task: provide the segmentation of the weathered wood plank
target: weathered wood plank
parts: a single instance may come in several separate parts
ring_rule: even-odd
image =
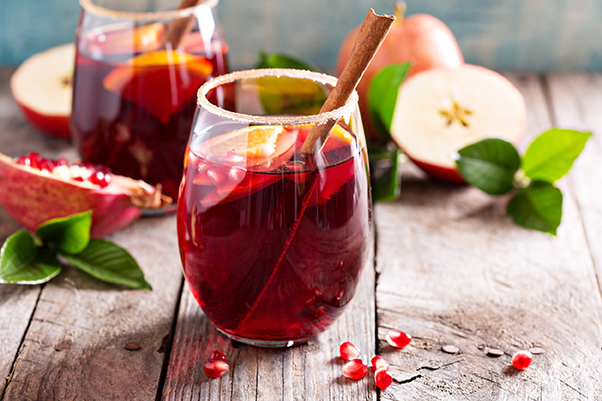
[[[97,400],[152,400],[156,398],[163,363],[182,282],[176,241],[175,216],[145,219],[111,236],[112,240],[129,250],[141,265],[154,291],[136,291],[102,283],[75,269],[67,269],[44,287],[6,390],[5,399],[32,400],[76,399]],[[142,349],[130,352],[124,346],[129,343],[138,344]]]
[[[15,360],[19,346],[24,336],[34,310],[42,286],[30,286],[0,285],[0,396],[3,394],[11,368]],[[31,150],[35,150],[46,153],[53,157],[62,151],[68,144],[62,140],[55,143],[44,137],[28,126],[19,113],[16,104],[12,98],[9,87],[9,79],[14,69],[0,68],[0,152],[13,156],[26,153]],[[0,208],[0,245],[9,236],[19,229],[19,225],[15,222]]]
[[[381,396],[388,400],[418,400],[427,399],[450,400],[545,400],[596,399],[602,392],[602,353],[602,304],[579,212],[574,199],[564,184],[565,199],[563,223],[556,237],[516,227],[505,215],[505,199],[489,197],[472,188],[447,186],[426,180],[408,165],[410,171],[404,176],[401,201],[376,206],[377,239],[377,300],[378,334],[382,353],[390,360],[396,381]],[[529,140],[552,123],[544,107],[545,97],[538,77],[512,77],[525,96],[529,113],[528,132]],[[511,355],[516,351],[538,345],[545,347],[547,353],[535,357],[532,367],[521,373],[510,365]],[[412,344],[402,351],[393,350],[383,339],[391,328],[404,330],[415,336]],[[486,347],[500,348],[506,354],[494,359],[486,355]],[[461,351],[455,355],[445,354],[440,348],[446,344],[456,345]]]
[[[556,124],[561,127],[592,131],[594,135],[575,164],[570,179],[571,188],[576,194],[580,211],[583,217],[586,234],[596,269],[599,283],[602,289],[602,248],[598,245],[602,244],[602,210],[601,206],[602,192],[602,172],[600,168],[600,161],[602,157],[602,74],[591,75],[581,74],[550,75],[548,80]]]
[[[375,334],[373,258],[370,258],[355,296],[347,309],[331,328],[306,344],[288,349],[263,349],[232,342],[217,332],[205,316],[187,288],[183,292],[171,356],[163,393],[163,400],[296,400],[376,400],[376,392],[370,378],[358,381],[346,379],[341,373],[342,361],[337,357],[340,343],[351,340],[363,351],[365,358],[369,358],[374,354]],[[215,348],[227,354],[230,371],[220,379],[210,379],[203,373],[203,366]]]

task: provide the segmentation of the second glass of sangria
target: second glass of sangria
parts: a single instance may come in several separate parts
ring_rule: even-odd
[[[107,166],[115,173],[143,180],[154,185],[160,185],[164,193],[177,200],[185,150],[196,105],[196,92],[201,85],[209,79],[227,72],[227,48],[217,13],[217,0],[191,1],[194,6],[177,9],[181,0],[142,0],[134,2],[111,0],[80,0],[82,11],[76,35],[77,52],[73,85],[74,91],[71,124],[74,141],[84,162]]]
[[[336,82],[334,77],[308,71],[269,69],[236,72],[218,77],[203,85],[198,94],[198,107],[186,154],[178,208],[178,238],[184,274],[189,288],[210,321],[222,332],[233,339],[258,346],[279,347],[302,343],[328,328],[352,299],[368,256],[371,242],[371,204],[365,141],[357,104],[357,93],[353,94],[345,106],[328,113],[320,113],[320,108]],[[337,121],[324,143],[317,141],[312,154],[304,151],[303,145],[314,127],[328,121]]]

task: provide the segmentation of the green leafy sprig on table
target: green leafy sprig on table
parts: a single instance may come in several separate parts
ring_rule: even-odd
[[[0,251],[0,284],[39,284],[47,282],[59,274],[62,268],[56,254],[60,255],[76,267],[103,281],[128,286],[132,288],[152,290],[137,262],[126,250],[108,241],[95,239],[90,239],[91,210],[67,217],[49,220],[38,227],[35,234],[22,230],[17,231],[6,240]]]
[[[545,132],[535,139],[521,158],[515,147],[510,143],[500,139],[486,139],[459,150],[455,161],[460,173],[468,183],[491,195],[513,194],[507,206],[507,212],[518,225],[556,235],[557,229],[561,222],[563,197],[561,191],[553,184],[568,173],[576,159],[582,151],[591,133],[555,128]]]

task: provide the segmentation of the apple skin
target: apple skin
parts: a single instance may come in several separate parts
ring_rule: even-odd
[[[396,145],[401,148],[413,163],[433,178],[442,181],[461,184],[466,182],[459,173],[453,161],[446,156],[470,144],[486,138],[495,137],[506,140],[516,146],[524,136],[526,121],[526,107],[522,94],[513,84],[499,73],[481,66],[465,64],[456,69],[432,69],[415,75],[409,79],[400,87],[391,130],[391,138]],[[474,112],[468,117],[472,126],[463,134],[454,127],[445,128],[445,119],[441,117],[439,109],[445,97],[451,103],[453,99],[462,99],[461,105]],[[450,146],[441,154],[434,150],[434,143],[452,143],[457,146]]]
[[[371,80],[380,70],[389,65],[406,62],[412,63],[409,76],[414,75],[422,71],[435,68],[457,68],[464,63],[463,55],[451,30],[440,20],[433,16],[426,14],[416,14],[406,18],[398,17],[363,76],[357,88],[359,96],[359,103],[365,130],[370,138],[378,140],[383,139],[371,122],[367,99],[367,94]],[[360,27],[355,27],[345,38],[340,48],[337,61],[337,76],[341,73],[349,57]]]
[[[37,112],[18,102],[16,103],[27,121],[37,129],[48,136],[63,139],[71,139],[70,126],[70,116],[60,115],[46,115],[38,113]]]

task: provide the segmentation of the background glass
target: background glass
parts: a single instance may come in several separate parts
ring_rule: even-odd
[[[164,193],[177,200],[178,187],[181,177],[184,154],[196,104],[196,93],[200,85],[210,78],[225,73],[228,69],[226,59],[227,48],[217,13],[217,0],[210,0],[194,7],[176,11],[180,0],[155,1],[151,0],[123,1],[81,0],[82,10],[76,36],[77,49],[74,82],[73,108],[71,123],[74,141],[84,162],[106,165],[115,173],[161,185]]]
[[[199,104],[189,143],[178,209],[178,237],[185,278],[191,291],[208,317],[219,330],[234,339],[260,346],[287,346],[304,341],[329,327],[352,298],[368,256],[371,232],[371,208],[365,143],[355,92],[346,106],[329,113],[317,114],[337,79],[322,74],[291,70],[251,70],[225,75],[208,82],[199,90]],[[299,151],[313,124],[324,122],[331,117],[338,121],[317,157],[307,159]]]

